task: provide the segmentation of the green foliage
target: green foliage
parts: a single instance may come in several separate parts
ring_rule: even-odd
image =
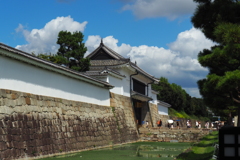
[[[203,97],[204,101],[211,109],[214,112],[218,115],[225,116],[229,116],[230,120],[232,115],[236,114],[236,106],[240,106],[239,92],[240,90],[239,86],[240,74],[239,68],[240,64],[240,26],[239,28],[240,20],[240,4],[238,0],[214,0],[210,1],[198,0],[194,0],[199,3],[192,18],[192,22],[195,27],[201,29],[205,36],[214,41],[218,43],[210,49],[205,49],[199,53],[198,59],[200,64],[204,67],[208,68],[209,72],[208,76],[204,79],[198,81],[200,92]]]
[[[112,112],[115,113],[115,107],[112,107],[111,105]]]
[[[90,60],[86,58],[84,58],[84,54],[86,53],[87,49],[82,41],[83,41],[83,34],[80,32],[75,32],[73,33],[65,31],[60,31],[58,35],[57,45],[58,43],[60,46],[60,47],[56,55],[48,54],[39,54],[38,57],[52,62],[60,65],[64,65],[70,68],[71,69],[78,71],[85,71],[89,70],[90,62]]]
[[[238,0],[193,0],[198,3],[198,5],[191,20],[195,28],[201,29],[203,33],[204,33],[206,37],[214,41],[216,41],[216,36],[213,34],[216,26],[218,25],[218,22],[239,23],[240,21],[240,4]]]
[[[200,90],[206,104],[214,111],[219,115],[226,116],[230,115],[228,113],[236,114],[236,106],[240,106],[240,100],[239,95],[240,87],[239,89],[240,83],[240,72],[239,68],[240,64],[240,28],[238,24],[220,23],[215,29],[214,35],[216,36],[216,39],[219,43],[219,45],[214,47],[210,50],[201,52],[199,55],[199,61],[203,66],[208,67],[210,72],[206,78],[198,82]]]
[[[158,99],[167,103],[171,104],[171,108],[174,109],[179,112],[177,116],[181,118],[187,117],[188,116],[181,115],[180,112],[183,111],[187,114],[190,115],[204,116],[208,116],[208,114],[206,106],[203,102],[203,100],[199,98],[192,97],[188,94],[186,92],[182,87],[176,84],[170,84],[166,78],[162,77],[161,76],[159,83],[157,84],[153,84],[152,87],[155,90],[159,92],[158,97]]]
[[[56,55],[49,53],[51,54],[39,54],[36,56],[42,59],[45,59],[46,60],[60,65],[65,63],[62,62],[67,60],[65,58],[58,55]]]
[[[218,143],[218,133],[216,130],[208,135],[202,138],[200,142],[197,144],[196,144],[191,148],[184,153],[180,154],[177,158],[177,160],[193,160],[191,159],[198,160],[211,160],[212,157],[214,152],[214,144]]]

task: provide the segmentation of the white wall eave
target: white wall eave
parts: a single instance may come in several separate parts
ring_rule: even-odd
[[[159,92],[154,90],[152,90],[150,91],[154,94],[159,94]]]
[[[27,63],[41,68],[59,73],[76,79],[102,87],[110,89],[111,89],[115,86],[113,86],[106,82],[101,81],[97,79],[90,77],[81,73],[67,68],[48,61],[44,60],[32,55],[27,53],[8,46],[4,44],[0,43],[0,55],[2,55],[11,58]]]
[[[171,105],[165,102],[158,100],[158,104],[165,107],[169,107],[167,108],[171,107]]]

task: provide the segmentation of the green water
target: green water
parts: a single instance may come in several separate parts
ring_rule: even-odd
[[[173,159],[182,152],[186,149],[190,147],[190,143],[180,143],[160,142],[139,142],[135,143],[129,144],[113,147],[114,148],[107,148],[89,151],[85,151],[77,153],[69,154],[58,156],[48,158],[40,159],[43,160],[55,160],[53,159],[60,160],[130,160],[149,159],[153,160],[158,159],[171,160]]]

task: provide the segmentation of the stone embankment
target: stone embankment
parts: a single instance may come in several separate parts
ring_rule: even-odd
[[[124,97],[112,96],[112,105],[119,104],[115,107],[103,106],[56,98],[43,96],[8,90],[0,89],[0,160],[7,160],[18,159],[28,157],[39,157],[45,155],[51,155],[59,153],[67,153],[73,151],[83,150],[98,147],[131,142],[138,140],[138,135],[134,120],[130,114],[133,113],[131,109],[131,105],[126,103],[127,99]]]
[[[8,160],[26,158],[38,158],[43,156],[47,156],[97,148],[132,142],[139,140],[139,135],[134,118],[134,112],[132,107],[130,98],[123,96],[111,93],[110,102],[111,106],[103,106],[75,101],[26,93],[10,90],[0,89],[0,160]],[[140,140],[167,141],[174,140],[185,141],[193,141],[209,131],[199,130],[194,131],[192,130],[160,130],[156,128],[148,129],[141,128],[140,131]],[[181,119],[182,124],[183,126],[185,122]]]
[[[171,141],[186,142],[197,142],[205,135],[209,134],[212,130],[208,129],[198,129],[192,128],[188,129],[183,128],[181,129],[173,128],[175,129],[161,128],[162,129],[156,128],[139,128],[139,132],[140,140],[143,141],[150,141],[167,142]]]

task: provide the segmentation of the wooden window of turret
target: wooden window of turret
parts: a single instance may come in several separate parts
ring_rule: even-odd
[[[146,91],[146,85],[143,83],[135,79],[133,79],[133,91],[137,92],[141,94],[145,95]]]

